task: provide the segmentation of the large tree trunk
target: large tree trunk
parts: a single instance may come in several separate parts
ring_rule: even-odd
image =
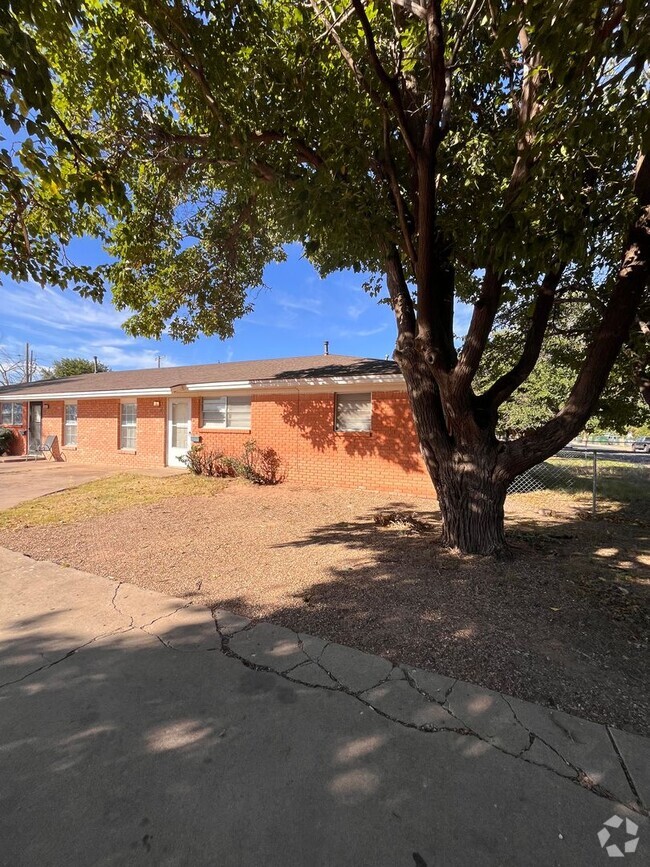
[[[504,504],[510,478],[505,476],[498,460],[501,445],[495,437],[493,419],[481,419],[479,410],[459,394],[453,409],[444,411],[439,389],[431,369],[423,357],[414,348],[412,352],[396,353],[406,382],[423,459],[436,491],[442,518],[442,542],[447,547],[471,554],[499,554],[505,549]]]
[[[451,461],[438,468],[437,476],[434,481],[442,518],[442,542],[447,547],[471,554],[500,554],[506,547],[504,524],[504,505],[507,487],[503,483],[494,481],[492,464],[482,453],[471,456],[454,455]]]

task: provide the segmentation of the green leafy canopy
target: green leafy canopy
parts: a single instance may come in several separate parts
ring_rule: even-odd
[[[348,2],[308,0],[128,0],[2,0],[0,6],[1,112],[15,139],[0,150],[0,269],[16,278],[72,288],[99,300],[109,286],[116,307],[131,311],[127,327],[132,334],[158,337],[164,332],[188,342],[201,334],[231,336],[234,322],[250,309],[250,290],[261,285],[265,264],[283,257],[283,245],[296,240],[323,275],[344,267],[383,275],[387,249],[398,248],[407,281],[419,283],[408,245],[421,242],[414,215],[419,205],[401,118],[390,106],[391,82],[382,81],[361,17]],[[618,268],[622,239],[635,205],[630,181],[637,155],[648,143],[647,79],[643,61],[650,55],[649,13],[641,0],[609,4],[594,0],[471,1],[445,0],[440,9],[450,105],[442,110],[447,128],[438,150],[435,171],[436,234],[452,251],[456,296],[474,302],[487,266],[504,273],[503,299],[511,316],[504,327],[523,335],[540,275],[562,263],[565,299],[575,295],[596,308],[607,296]],[[423,23],[424,3],[362,3],[376,57],[400,91],[410,130],[423,126],[432,101],[430,35]],[[110,265],[88,268],[68,261],[67,242],[80,234],[100,238],[111,257]],[[522,121],[522,105],[528,81],[535,81],[537,104]],[[522,27],[535,52],[522,50]]]

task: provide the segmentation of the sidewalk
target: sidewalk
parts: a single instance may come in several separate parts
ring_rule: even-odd
[[[608,846],[639,840],[629,863],[643,863],[650,851],[650,741],[423,671],[393,667],[385,660],[264,623],[256,625],[223,612],[211,613],[191,603],[0,549],[0,865],[235,865],[353,867],[465,867],[469,865],[563,865],[577,867],[612,863],[597,834],[613,815],[631,822],[605,828]]]

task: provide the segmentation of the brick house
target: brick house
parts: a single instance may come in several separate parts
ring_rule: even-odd
[[[194,440],[228,455],[240,455],[247,440],[254,439],[260,447],[276,449],[288,480],[309,484],[367,488],[430,495],[433,489],[422,462],[403,379],[395,362],[333,355],[90,374],[0,388],[1,424],[15,431],[13,454],[35,453],[48,436],[56,435],[54,455],[58,460],[117,465],[128,469],[179,465],[179,460]]]

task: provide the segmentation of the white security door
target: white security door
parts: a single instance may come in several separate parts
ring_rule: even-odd
[[[184,399],[168,398],[167,451],[167,466],[183,466],[178,459],[187,454],[191,445],[191,422],[190,399]]]

